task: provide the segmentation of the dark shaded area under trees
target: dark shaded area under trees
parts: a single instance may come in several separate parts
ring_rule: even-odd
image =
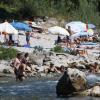
[[[24,19],[28,19],[33,17],[34,16],[44,16],[57,17],[63,19],[63,18],[67,20],[65,21],[76,20],[80,20],[84,22],[88,21],[89,22],[96,24],[98,26],[100,26],[100,21],[99,23],[100,17],[100,0],[0,0],[0,18],[1,20],[10,19],[20,19],[20,20]]]

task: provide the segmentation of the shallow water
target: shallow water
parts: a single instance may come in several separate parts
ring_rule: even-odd
[[[29,78],[25,80],[22,82],[15,82],[14,78],[0,78],[0,100],[23,100],[21,99],[26,100],[76,100],[74,99],[79,100],[100,100],[100,98],[92,97],[81,97],[77,96],[79,97],[62,98],[57,98],[56,95],[56,89],[55,89],[57,82],[58,79],[56,78],[57,79],[53,79],[41,78],[43,79],[37,78]]]

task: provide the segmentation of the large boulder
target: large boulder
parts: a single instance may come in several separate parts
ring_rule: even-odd
[[[91,88],[81,92],[77,93],[78,95],[83,96],[89,96],[100,97],[100,85],[95,85],[95,86]]]
[[[66,70],[64,73],[64,74],[60,79],[57,84],[56,89],[57,96],[66,96],[71,94],[77,90],[73,87],[73,86],[68,74]]]
[[[90,95],[93,96],[100,97],[100,86],[98,85],[99,86],[94,86],[91,90]]]
[[[68,74],[69,76],[73,86],[76,90],[77,91],[81,91],[86,89],[87,87],[87,82],[85,73],[75,68],[68,68],[67,71],[68,69]]]
[[[65,71],[64,75],[61,77],[57,84],[56,88],[56,92],[58,96],[67,96],[73,94],[74,92],[78,92],[86,89],[87,87],[86,81],[86,77],[84,73],[84,72],[78,70],[78,69],[75,68],[71,69],[73,68],[68,68],[67,71]]]

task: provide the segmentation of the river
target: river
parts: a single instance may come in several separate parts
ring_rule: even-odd
[[[67,98],[57,98],[56,95],[56,87],[55,89],[57,82],[58,78],[51,79],[49,78],[28,78],[22,82],[17,82],[13,79],[15,78],[8,77],[4,77],[6,78],[0,78],[0,100],[100,100],[100,98],[92,97],[84,97],[80,96]]]

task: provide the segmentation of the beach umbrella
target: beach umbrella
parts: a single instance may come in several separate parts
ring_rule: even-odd
[[[73,21],[65,25],[65,27],[67,30],[69,25],[71,27],[71,31],[75,32],[75,33],[79,32],[86,31],[86,24],[80,21]]]
[[[10,34],[18,34],[18,32],[10,23],[6,22],[2,23],[0,25],[0,32]]]
[[[67,30],[63,28],[58,26],[53,26],[55,27],[50,27],[48,30],[49,33],[54,34],[67,35],[69,36],[69,34]]]
[[[30,25],[20,22],[13,22],[10,24],[18,30],[29,31],[33,30],[28,26]]]
[[[91,29],[95,29],[97,27],[93,24],[88,24],[88,28]]]

